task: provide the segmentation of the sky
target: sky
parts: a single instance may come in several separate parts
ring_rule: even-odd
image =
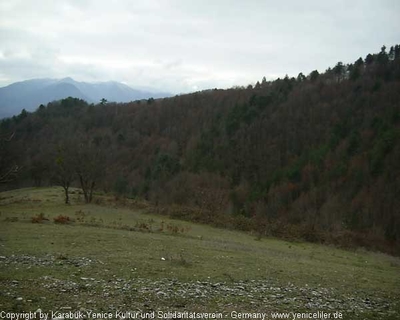
[[[383,44],[388,47],[400,43],[400,0],[338,0],[332,1],[310,0],[146,0],[0,0],[0,87],[19,81],[35,78],[58,78],[71,77],[78,81],[96,82],[112,80],[122,82],[136,88],[151,88],[176,94],[212,88],[224,88],[253,84],[264,76],[269,80],[287,75],[296,77],[300,71],[307,74],[316,69],[322,72],[339,62],[350,63],[370,53],[379,52]]]

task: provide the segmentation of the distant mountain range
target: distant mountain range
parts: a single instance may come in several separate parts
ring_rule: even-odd
[[[171,96],[172,95],[164,92],[153,92],[134,89],[124,84],[115,81],[93,83],[79,82],[71,78],[64,78],[62,79],[35,79],[14,83],[0,89],[0,118],[9,117],[20,113],[24,108],[28,111],[33,111],[37,109],[40,104],[46,104],[51,101],[58,100],[68,97],[73,97],[83,99],[90,103],[98,103],[103,97],[110,102],[126,102],[143,99],[147,99],[151,97],[156,98]]]

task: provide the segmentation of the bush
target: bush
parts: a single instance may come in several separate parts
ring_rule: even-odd
[[[42,223],[44,221],[48,221],[49,219],[45,217],[43,213],[41,213],[37,215],[32,217],[31,220],[32,223]]]
[[[60,215],[54,218],[54,223],[63,224],[67,224],[73,221],[67,216]]]
[[[137,228],[141,231],[143,231],[152,232],[152,228],[150,223],[142,222],[138,222],[140,221],[136,222],[135,227],[136,228]]]

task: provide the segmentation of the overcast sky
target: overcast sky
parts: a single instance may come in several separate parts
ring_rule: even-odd
[[[113,0],[0,0],[0,87],[14,82],[34,78],[61,78],[69,76],[79,81],[104,81],[113,80],[123,82],[133,87],[151,87],[174,93],[180,93],[216,87],[222,88],[253,83],[265,76],[269,79],[286,76],[296,76],[300,72],[307,74],[316,69],[323,71],[340,61],[347,63],[352,62],[368,53],[378,52],[383,44],[389,47],[400,42],[400,0],[351,1],[263,0],[187,0],[177,1],[157,0],[151,1]]]

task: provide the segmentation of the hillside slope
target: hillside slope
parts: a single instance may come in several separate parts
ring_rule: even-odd
[[[27,312],[41,309],[43,313],[57,310],[76,311],[114,312],[118,310],[213,312],[223,313],[225,319],[234,319],[230,312],[267,312],[267,319],[271,319],[271,312],[306,312],[343,313],[343,319],[400,319],[400,292],[398,284],[400,267],[400,258],[360,250],[351,252],[320,245],[269,239],[256,240],[254,236],[241,232],[224,230],[188,222],[182,222],[151,214],[152,209],[137,201],[117,201],[112,197],[96,194],[98,204],[85,204],[78,190],[73,189],[70,206],[63,204],[63,188],[30,188],[0,193],[1,218],[0,229],[0,284],[3,289],[0,299],[1,311],[23,310]]]
[[[400,242],[400,124],[400,46],[394,46],[387,53],[383,47],[380,53],[368,56],[349,65],[338,64],[321,75],[316,70],[306,77],[300,73],[296,79],[288,77],[271,82],[262,81],[254,86],[225,90],[210,90],[171,98],[128,103],[91,106],[81,100],[69,99],[47,105],[33,114],[25,113],[1,123],[1,134],[15,132],[15,138],[9,143],[3,143],[9,161],[24,166],[17,179],[9,188],[34,184],[52,183],[52,176],[57,175],[56,159],[62,158],[72,171],[84,173],[96,188],[131,197],[143,197],[158,205],[161,213],[168,213],[180,218],[245,230],[255,230],[260,236],[267,235],[295,238],[345,245],[359,245],[399,254]],[[74,185],[80,185],[77,177]]]

